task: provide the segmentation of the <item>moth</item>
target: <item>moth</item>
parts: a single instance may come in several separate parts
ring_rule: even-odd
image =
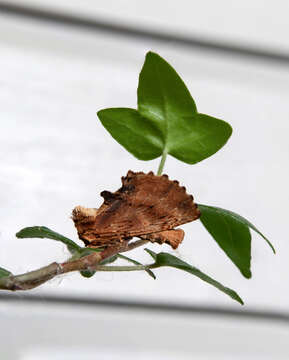
[[[107,191],[103,191],[100,195],[104,198],[104,202],[99,209],[93,208],[87,208],[80,206],[75,207],[72,213],[72,218],[77,229],[79,238],[84,241],[85,245],[91,247],[103,247],[114,246],[135,237],[161,244],[166,243],[170,245],[173,249],[177,248],[184,238],[184,231],[181,229],[174,229],[179,225],[187,223],[200,218],[200,212],[193,200],[193,196],[186,193],[185,187],[181,187],[178,181],[170,181],[167,175],[157,176],[152,172],[147,173],[128,171],[127,175],[121,178],[122,183],[122,187],[114,193]]]

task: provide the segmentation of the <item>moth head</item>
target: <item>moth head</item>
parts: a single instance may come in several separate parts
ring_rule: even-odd
[[[72,214],[72,219],[75,223],[82,222],[89,222],[94,220],[98,212],[98,210],[94,208],[86,208],[82,206],[77,206],[73,209]]]

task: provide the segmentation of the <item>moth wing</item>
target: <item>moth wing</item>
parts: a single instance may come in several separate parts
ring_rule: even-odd
[[[185,232],[181,229],[175,229],[171,230],[168,230],[157,233],[148,234],[146,235],[142,235],[141,238],[145,240],[149,240],[151,242],[161,244],[165,243],[170,245],[173,249],[177,249],[184,237]]]
[[[103,211],[99,212],[90,226],[100,238],[130,237],[159,232],[172,229],[180,225],[197,219],[200,215],[192,196],[187,194],[185,187],[180,187],[178,182],[169,180],[167,175],[160,176],[156,176],[152,173],[146,174],[129,171],[126,177],[122,178],[122,186],[116,193],[111,193],[106,191],[101,193],[105,200],[104,203],[105,207]]]

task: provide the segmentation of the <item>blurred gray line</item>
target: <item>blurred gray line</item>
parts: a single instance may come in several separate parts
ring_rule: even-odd
[[[252,320],[269,321],[276,321],[285,323],[289,325],[289,314],[280,312],[245,310],[237,310],[220,307],[197,306],[193,306],[181,304],[169,304],[158,302],[144,302],[134,301],[114,300],[103,298],[92,299],[88,298],[73,297],[41,296],[26,294],[25,295],[2,293],[0,296],[0,301],[13,301],[23,305],[23,302],[36,303],[40,304],[44,302],[48,304],[59,305],[72,305],[96,307],[103,307],[119,309],[147,311],[152,311],[183,314],[196,314],[231,317],[248,318]]]
[[[155,31],[122,24],[118,24],[100,19],[94,19],[87,17],[76,16],[49,10],[44,10],[39,8],[12,4],[4,1],[0,1],[0,13],[7,15],[20,17],[41,22],[46,22],[75,27],[92,31],[109,33],[118,36],[147,39],[152,41],[171,42],[175,45],[185,46],[189,48],[193,48],[209,52],[216,52],[227,55],[241,57],[253,60],[261,60],[273,63],[277,63],[285,65],[289,65],[289,54],[268,49],[255,47],[248,47],[240,45],[197,37],[176,35],[159,31]]]

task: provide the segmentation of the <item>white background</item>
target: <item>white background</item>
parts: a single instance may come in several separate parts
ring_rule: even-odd
[[[220,206],[237,212],[248,218],[269,237],[277,248],[276,257],[258,235],[253,234],[252,249],[252,280],[245,280],[198,221],[184,226],[186,239],[176,254],[236,291],[244,298],[247,308],[288,310],[289,277],[287,216],[289,195],[288,152],[288,116],[289,67],[274,64],[234,58],[182,48],[173,43],[165,44],[147,41],[132,40],[53,25],[36,23],[0,15],[0,49],[1,57],[0,100],[0,162],[0,232],[0,265],[16,273],[31,270],[54,261],[64,260],[68,254],[62,245],[46,239],[16,239],[14,234],[24,226],[44,225],[76,240],[76,232],[69,217],[72,209],[79,204],[89,207],[97,207],[101,202],[99,194],[103,189],[115,191],[120,185],[120,177],[129,170],[157,170],[158,161],[142,162],[135,159],[116,143],[101,126],[96,117],[96,111],[102,108],[116,106],[135,107],[138,76],[147,50],[154,50],[172,64],[185,81],[196,101],[199,111],[226,120],[233,126],[234,132],[228,144],[214,156],[194,166],[183,164],[169,157],[165,170],[173,179],[178,179],[194,196],[197,202]],[[132,299],[214,305],[239,306],[223,294],[188,274],[168,269],[155,270],[158,278],[155,282],[144,273],[98,274],[88,281],[77,274],[67,275],[61,280],[54,280],[38,289],[33,293]],[[198,29],[189,20],[189,11],[194,12],[196,3],[179,8],[181,20],[174,16],[172,1],[165,11],[149,2],[140,18],[140,26],[148,26],[148,21],[183,32],[187,25],[191,33],[196,30],[205,36],[215,33],[222,39],[235,38],[249,44],[255,41],[256,47],[264,44],[280,50],[288,49],[282,28],[269,27],[279,35],[270,41],[263,30],[263,19],[258,28],[259,11],[252,17],[250,6],[239,16],[238,9],[225,21],[206,22],[205,2],[198,3],[199,16],[195,16]],[[130,1],[108,2],[93,12],[87,2],[83,2],[82,12],[113,16],[138,22],[135,13],[138,9]],[[143,262],[151,260],[140,249],[134,255]],[[280,11],[275,26],[282,24],[284,13]],[[241,25],[241,18],[249,13],[245,28]],[[150,246],[155,250],[171,251],[166,246],[162,247]],[[72,2],[69,8],[80,9],[79,2]],[[228,9],[221,5],[216,14]],[[279,1],[280,6],[288,7],[285,2]],[[268,3],[267,16],[271,12]],[[115,9],[118,2],[119,12]]]
[[[126,309],[98,307],[82,307],[75,304],[70,306],[66,304],[54,306],[44,301],[37,304],[18,301],[15,307],[11,301],[1,302],[1,327],[6,330],[1,332],[1,357],[6,360],[112,360],[142,360],[146,359],[159,360],[228,360],[232,359],[241,360],[288,360],[288,327],[285,323],[244,318],[228,317],[217,317],[210,315],[191,313],[184,314]]]
[[[254,47],[266,47],[280,51],[289,51],[288,34],[288,23],[289,3],[285,0],[256,0],[252,1],[248,0],[239,1],[223,0],[214,1],[208,0],[162,0],[149,0],[143,1],[121,0],[92,1],[88,0],[9,0],[9,3],[34,6],[44,9],[60,11],[70,14],[83,16],[98,19],[110,20],[116,23],[128,25],[133,25],[150,30],[154,29],[188,35],[205,37],[237,44],[242,43]]]

